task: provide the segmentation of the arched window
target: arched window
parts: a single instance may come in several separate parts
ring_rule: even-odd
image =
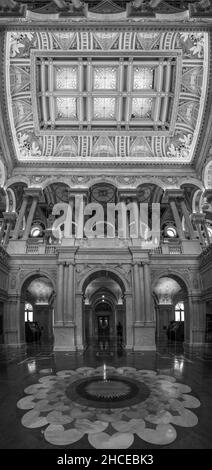
[[[33,320],[33,306],[29,303],[25,303],[25,322],[28,321],[32,322]]]
[[[180,302],[175,305],[175,321],[184,321],[184,302]]]

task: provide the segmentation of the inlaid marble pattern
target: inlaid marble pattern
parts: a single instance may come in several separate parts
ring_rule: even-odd
[[[75,370],[62,370],[53,375],[42,376],[37,383],[29,386],[25,390],[26,396],[20,399],[17,404],[18,409],[27,410],[21,419],[22,425],[28,428],[40,428],[45,427],[43,434],[46,441],[56,446],[70,445],[80,440],[85,434],[91,446],[98,449],[125,449],[133,445],[135,435],[143,441],[156,445],[168,445],[177,438],[177,429],[174,425],[191,428],[199,422],[195,413],[190,410],[200,406],[199,400],[190,394],[191,388],[187,385],[177,382],[173,376],[159,373],[153,370],[139,370],[132,367],[105,367],[101,366],[96,368],[88,367],[82,367]],[[104,383],[107,391],[108,383],[113,383],[117,385],[119,390],[122,379],[124,384],[126,381],[138,384],[138,388],[147,388],[149,393],[145,395],[138,390],[139,400],[133,404],[129,400],[128,404],[124,403],[121,397],[117,407],[117,395],[115,409],[112,401],[108,403],[108,397],[106,392],[105,405],[102,406]],[[101,384],[101,400],[98,406],[98,394],[93,394],[95,398],[95,405],[88,398],[87,403],[76,399],[77,386],[87,381],[88,389],[90,384],[96,383]],[[72,386],[76,394],[71,394]],[[140,449],[145,444],[141,442]]]

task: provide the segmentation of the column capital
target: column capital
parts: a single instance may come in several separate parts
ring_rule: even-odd
[[[59,266],[64,266],[65,264],[65,262],[63,261],[58,261],[57,264]]]
[[[41,197],[42,192],[42,188],[36,188],[38,187],[34,188],[33,187],[31,188],[24,188],[24,197],[28,198],[29,197],[30,197],[34,198],[39,199],[40,195]]]
[[[150,261],[148,260],[144,260],[146,261],[141,261],[142,266],[149,265],[150,265]]]
[[[69,267],[70,266],[75,266],[75,262],[70,261],[66,261],[65,264],[65,265]]]
[[[140,261],[137,260],[135,261],[134,261],[131,263],[133,267],[136,266],[137,266],[141,265],[141,261],[139,260]]]
[[[176,199],[179,200],[183,200],[185,199],[185,195],[183,190],[181,189],[177,189],[177,188],[175,189],[169,189],[165,190],[162,203],[163,202],[166,203],[170,201],[175,201],[176,203]]]

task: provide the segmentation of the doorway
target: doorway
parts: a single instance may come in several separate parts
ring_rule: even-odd
[[[107,271],[101,271],[92,274],[86,281],[84,288],[84,299],[83,312],[84,326],[83,330],[84,344],[87,346],[98,345],[101,350],[101,348],[114,349],[117,345],[119,338],[119,344],[123,347],[125,346],[126,324],[126,308],[124,300],[124,291],[122,282],[114,273]],[[121,325],[121,329],[122,333],[120,342],[120,334],[118,337],[118,325]]]
[[[105,316],[98,316],[98,340],[105,338],[109,339],[110,335],[110,325],[109,318],[111,318],[107,315],[103,315]]]

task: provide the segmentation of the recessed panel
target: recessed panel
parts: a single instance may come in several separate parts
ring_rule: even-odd
[[[132,101],[132,113],[131,118],[136,118],[140,119],[147,118],[151,118],[152,106],[153,102],[152,98],[133,98]]]
[[[111,89],[115,90],[117,87],[117,68],[113,67],[95,67],[93,72],[94,76],[94,89],[98,90],[99,89],[104,89],[106,90]]]
[[[76,98],[68,97],[57,97],[56,100],[56,119],[62,119],[60,120],[71,119],[76,119],[77,117],[77,103]]]
[[[99,98],[94,98],[94,119],[115,119],[115,98],[105,97],[97,97]]]
[[[153,69],[149,68],[139,67],[135,67],[133,70],[133,89],[135,90],[139,90],[152,89],[153,87]]]
[[[77,89],[77,67],[56,67],[55,69],[56,85],[56,89]]]

